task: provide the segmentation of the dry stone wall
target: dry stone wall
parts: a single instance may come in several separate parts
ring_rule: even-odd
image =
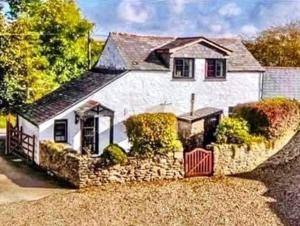
[[[153,158],[141,159],[133,157],[129,157],[128,162],[124,165],[104,166],[101,157],[94,157],[86,155],[81,155],[66,149],[58,151],[49,150],[46,144],[40,143],[40,166],[56,176],[65,180],[76,187],[81,188],[89,186],[98,186],[107,183],[121,183],[130,182],[149,181],[169,179],[170,180],[179,179],[184,177],[183,161],[182,158],[173,156],[154,156]]]
[[[286,133],[286,135],[275,141],[272,145],[260,144],[256,144],[252,146],[245,145],[227,144],[213,145],[209,148],[213,150],[214,156],[214,175],[231,175],[248,172],[252,171],[260,165],[278,152],[292,139],[296,132],[293,130]]]

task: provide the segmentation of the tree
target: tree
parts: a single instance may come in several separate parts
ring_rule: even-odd
[[[261,32],[255,39],[251,40],[244,40],[245,44],[249,50],[260,63],[265,66],[300,66],[300,22],[294,22],[282,26],[278,26],[272,27]]]
[[[86,70],[88,65],[87,52],[87,40],[88,34],[92,29],[93,25],[82,16],[74,1],[70,0],[7,0],[10,6],[9,19],[1,16],[0,23],[0,83],[1,89],[0,94],[2,98],[14,108],[20,104],[33,102],[62,84],[81,75]],[[99,52],[101,48],[101,44],[93,41],[92,45]],[[93,50],[93,59],[95,59],[95,55],[100,55]]]
[[[53,80],[49,74],[47,74],[45,69],[48,65],[47,59],[43,56],[37,47],[35,42],[37,38],[33,35],[25,35],[28,31],[28,22],[21,20],[10,24],[6,23],[3,18],[0,21],[0,25],[2,33],[1,37],[0,56],[0,70],[1,80],[0,85],[1,89],[0,94],[6,103],[17,108],[24,102],[30,102],[38,98],[43,94],[57,87],[57,85]],[[25,32],[24,36],[19,34]]]

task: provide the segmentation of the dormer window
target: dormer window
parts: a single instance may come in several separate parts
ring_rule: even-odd
[[[194,59],[190,58],[175,58],[174,61],[174,68],[173,77],[177,79],[177,78],[182,79],[180,78],[187,79],[193,79],[194,77]]]
[[[225,59],[207,59],[206,62],[206,78],[209,79],[225,79],[226,75],[226,63]]]

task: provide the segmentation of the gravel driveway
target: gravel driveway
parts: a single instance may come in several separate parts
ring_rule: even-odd
[[[39,200],[29,202],[23,201],[0,206],[0,225],[125,225],[203,225],[207,226],[214,225],[243,225],[247,226],[260,225],[291,225],[300,226],[300,135],[299,133],[283,150],[252,172],[247,174],[224,178],[196,178],[170,182],[110,185],[98,188],[67,193],[55,194]]]
[[[53,180],[51,180],[42,173],[32,169],[26,165],[16,158],[8,160],[0,154],[0,204],[15,202],[24,200],[28,201],[32,200],[36,200],[55,193],[60,192],[66,192],[70,190],[65,188]]]

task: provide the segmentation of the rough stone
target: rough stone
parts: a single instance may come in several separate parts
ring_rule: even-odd
[[[263,163],[267,161],[270,157],[274,155],[278,152],[292,139],[295,134],[295,130],[289,131],[283,136],[275,141],[270,147],[264,143],[251,146],[243,145],[228,144],[214,145],[210,147],[213,151],[214,155],[214,175],[230,175],[244,173],[249,172],[253,170]]]
[[[81,188],[91,186],[99,186],[108,183],[114,183],[137,182],[145,181],[164,180],[166,179],[171,180],[179,179],[184,177],[183,160],[173,156],[156,156],[146,159],[140,159],[133,157],[128,158],[128,162],[124,165],[119,165],[109,166],[103,165],[101,157],[95,157],[77,154],[69,150],[58,151],[48,150],[46,145],[40,144],[40,166],[56,176],[65,180],[72,184],[76,187]]]

